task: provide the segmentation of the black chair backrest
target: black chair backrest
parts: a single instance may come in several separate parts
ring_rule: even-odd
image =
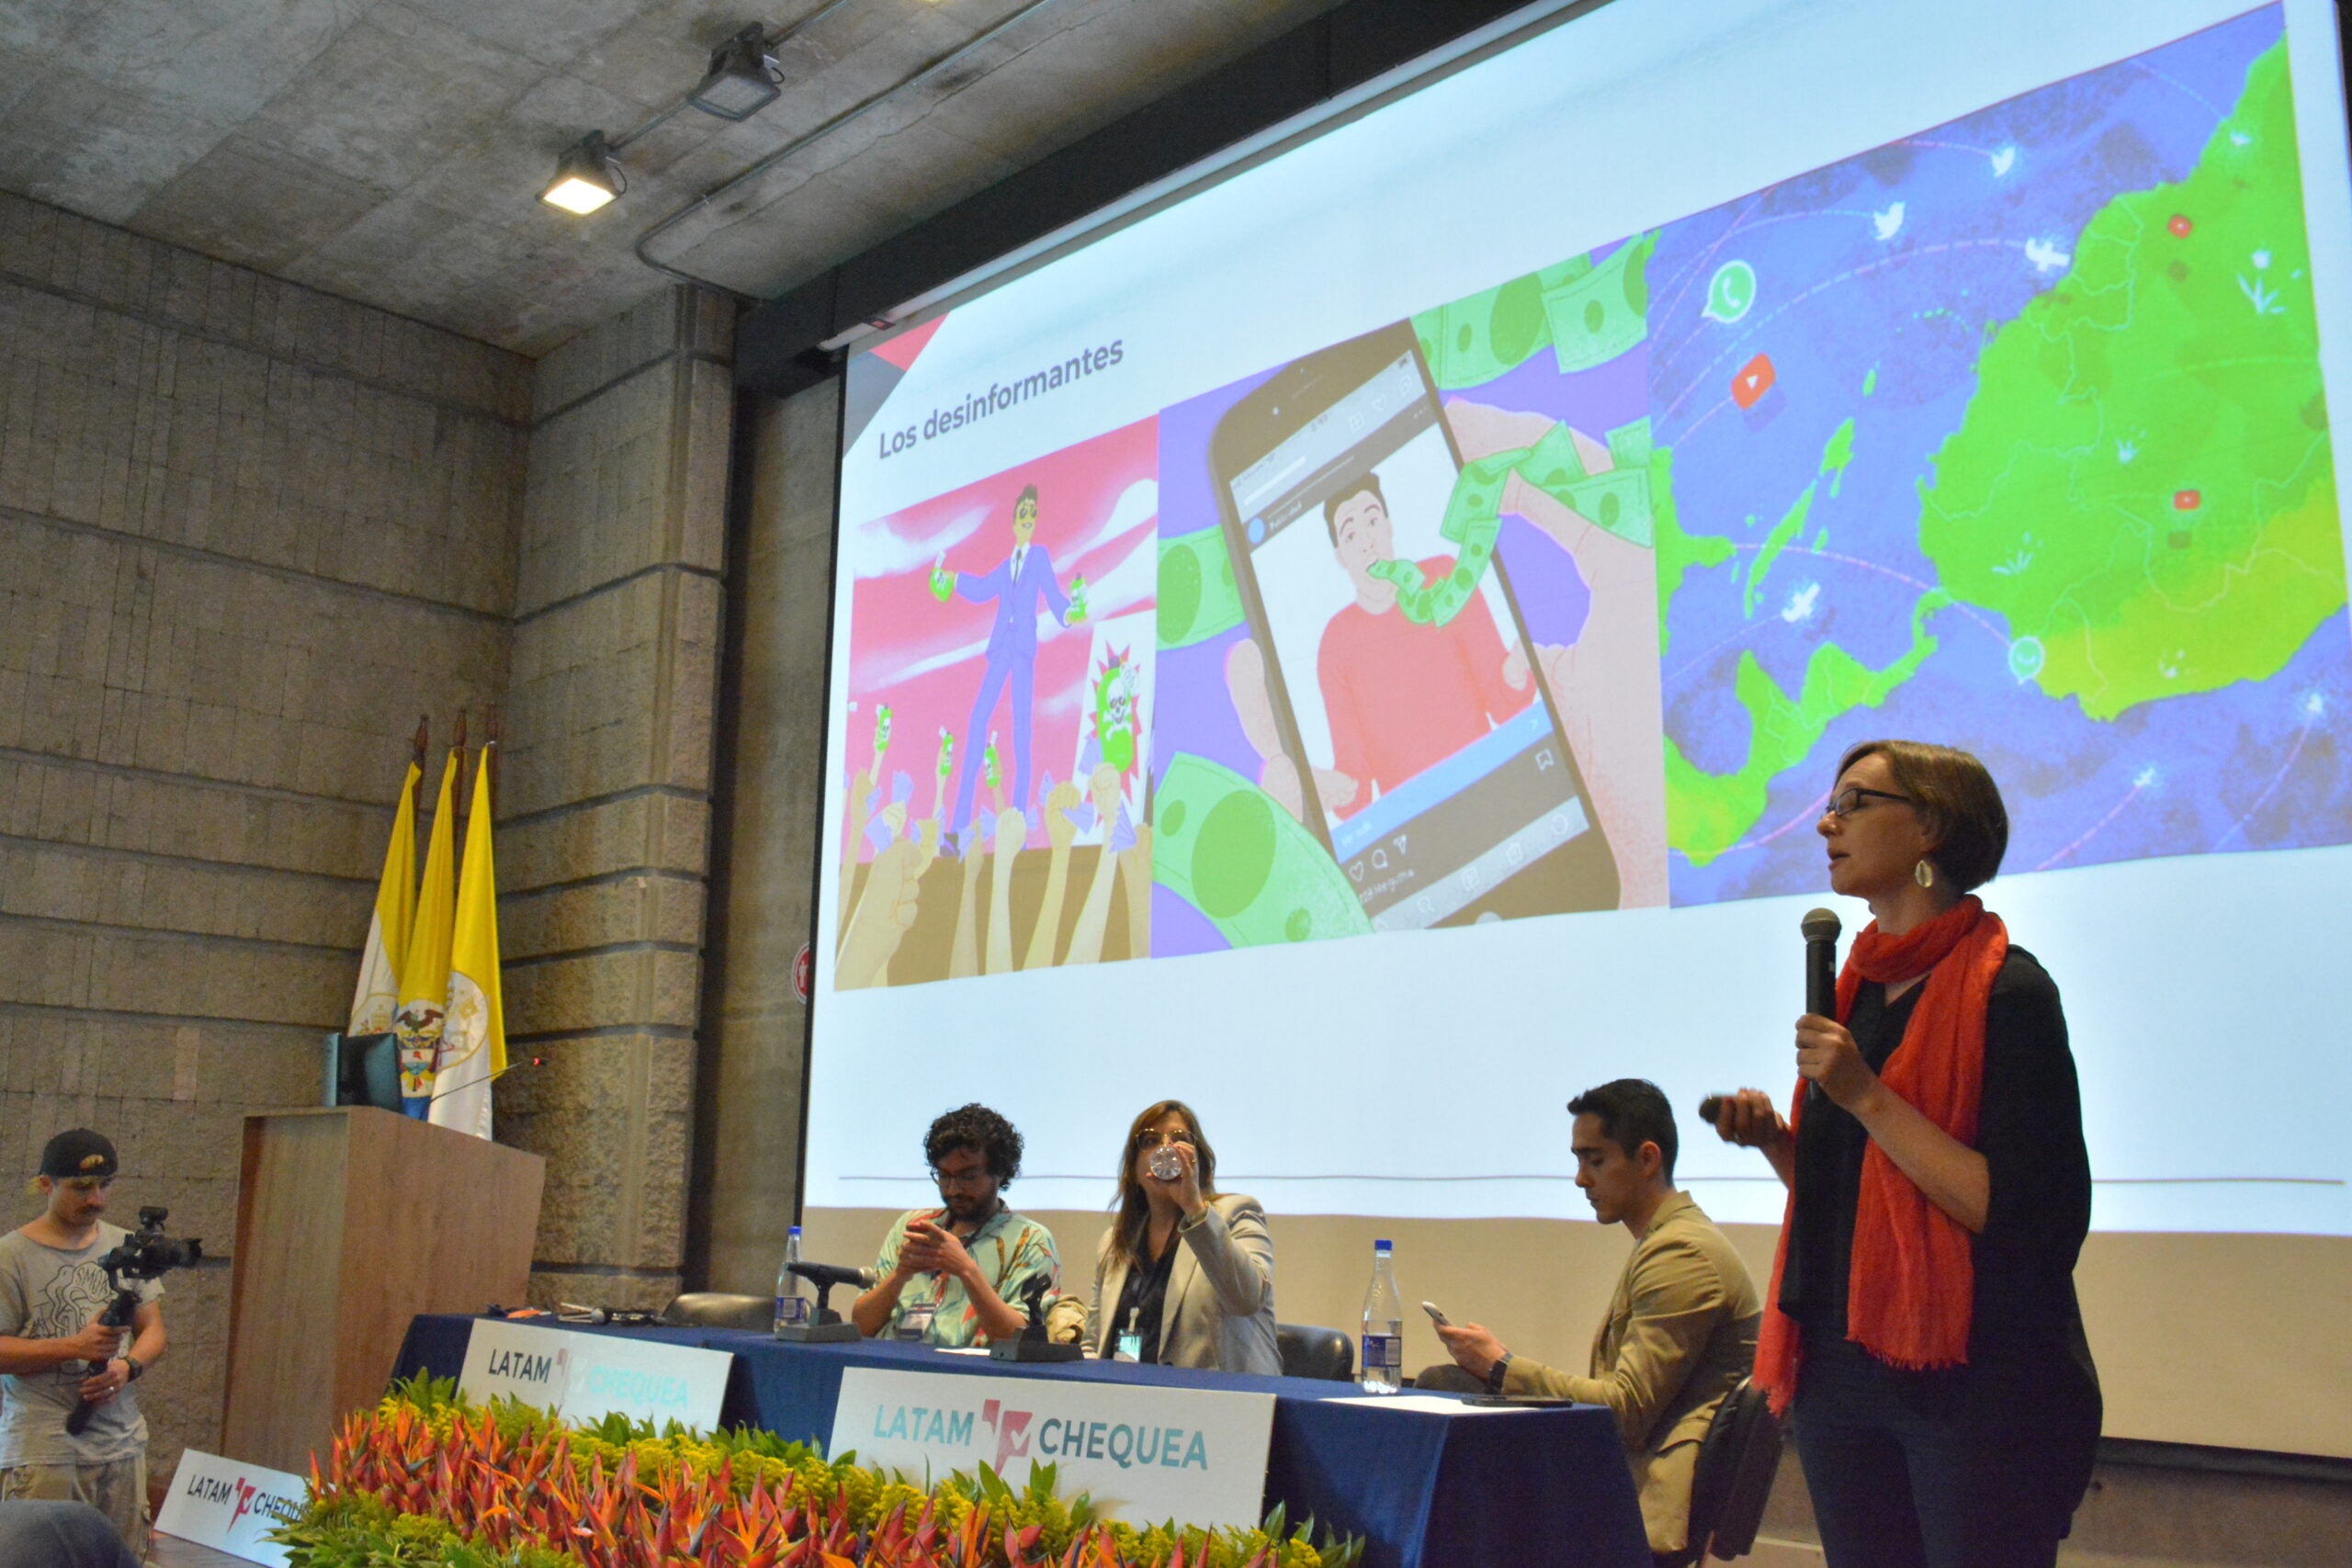
[[[1352,1339],[1343,1332],[1319,1325],[1276,1324],[1277,1345],[1283,1376],[1346,1382],[1353,1376],[1354,1350]]]
[[[1701,1449],[1694,1471],[1686,1561],[1697,1563],[1707,1551],[1726,1562],[1747,1553],[1752,1548],[1774,1480],[1784,1438],[1780,1420],[1771,1414],[1766,1391],[1744,1379],[1718,1407]]]
[[[1410,1382],[1415,1390],[1471,1395],[1481,1395],[1487,1393],[1486,1381],[1470,1373],[1451,1360],[1424,1367]]]
[[[675,1297],[661,1314],[662,1322],[673,1326],[720,1327],[756,1330],[772,1329],[775,1319],[775,1303],[770,1297],[726,1292],[688,1292]]]

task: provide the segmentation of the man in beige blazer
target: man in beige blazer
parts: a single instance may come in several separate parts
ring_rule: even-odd
[[[1570,1102],[1577,1183],[1601,1223],[1623,1224],[1635,1241],[1591,1351],[1589,1374],[1580,1376],[1514,1357],[1491,1332],[1474,1323],[1437,1330],[1458,1366],[1496,1393],[1562,1397],[1608,1406],[1617,1416],[1653,1552],[1664,1556],[1685,1548],[1691,1485],[1700,1448],[1719,1404],[1751,1370],[1761,1315],[1760,1297],[1735,1248],[1690,1198],[1671,1185],[1678,1140],[1671,1111],[1657,1087],[1642,1079],[1620,1079],[1588,1091]]]

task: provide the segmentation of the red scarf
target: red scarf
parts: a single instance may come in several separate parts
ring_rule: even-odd
[[[1899,937],[1885,936],[1874,922],[1857,937],[1837,986],[1838,1021],[1847,1021],[1862,982],[1889,984],[1928,975],[1903,1038],[1880,1074],[1883,1084],[1962,1144],[1973,1145],[1978,1129],[1988,997],[2009,947],[2004,924],[1972,895],[1941,916]],[[1847,1311],[1847,1337],[1883,1361],[1906,1371],[1965,1364],[1973,1301],[1973,1240],[1965,1228],[1934,1205],[1872,1140],[1865,1149],[1857,1203]],[[1780,1238],[1757,1356],[1755,1379],[1770,1394],[1773,1410],[1784,1413],[1795,1389],[1801,1356],[1798,1325],[1779,1309],[1795,1194],[1792,1191]],[[1788,1115],[1793,1140],[1804,1105],[1805,1084],[1801,1078]]]

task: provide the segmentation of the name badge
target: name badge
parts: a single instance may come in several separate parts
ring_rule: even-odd
[[[1122,1362],[1136,1362],[1139,1360],[1141,1347],[1141,1336],[1133,1332],[1123,1332],[1118,1336],[1114,1359]]]
[[[936,1303],[927,1303],[903,1307],[895,1337],[901,1341],[922,1341],[929,1338],[937,1309]]]

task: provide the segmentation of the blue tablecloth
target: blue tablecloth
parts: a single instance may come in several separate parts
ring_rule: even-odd
[[[1265,1504],[1367,1540],[1366,1568],[1649,1568],[1651,1562],[1628,1466],[1610,1412],[1592,1405],[1458,1416],[1405,1406],[1336,1402],[1359,1392],[1351,1384],[1089,1361],[1017,1365],[887,1341],[786,1345],[759,1333],[704,1328],[582,1329],[579,1332],[622,1333],[734,1354],[721,1423],[755,1426],[821,1446],[830,1436],[842,1371],[853,1365],[1017,1378],[1061,1378],[1274,1393]],[[459,1375],[473,1317],[422,1314],[412,1323],[394,1375]]]

